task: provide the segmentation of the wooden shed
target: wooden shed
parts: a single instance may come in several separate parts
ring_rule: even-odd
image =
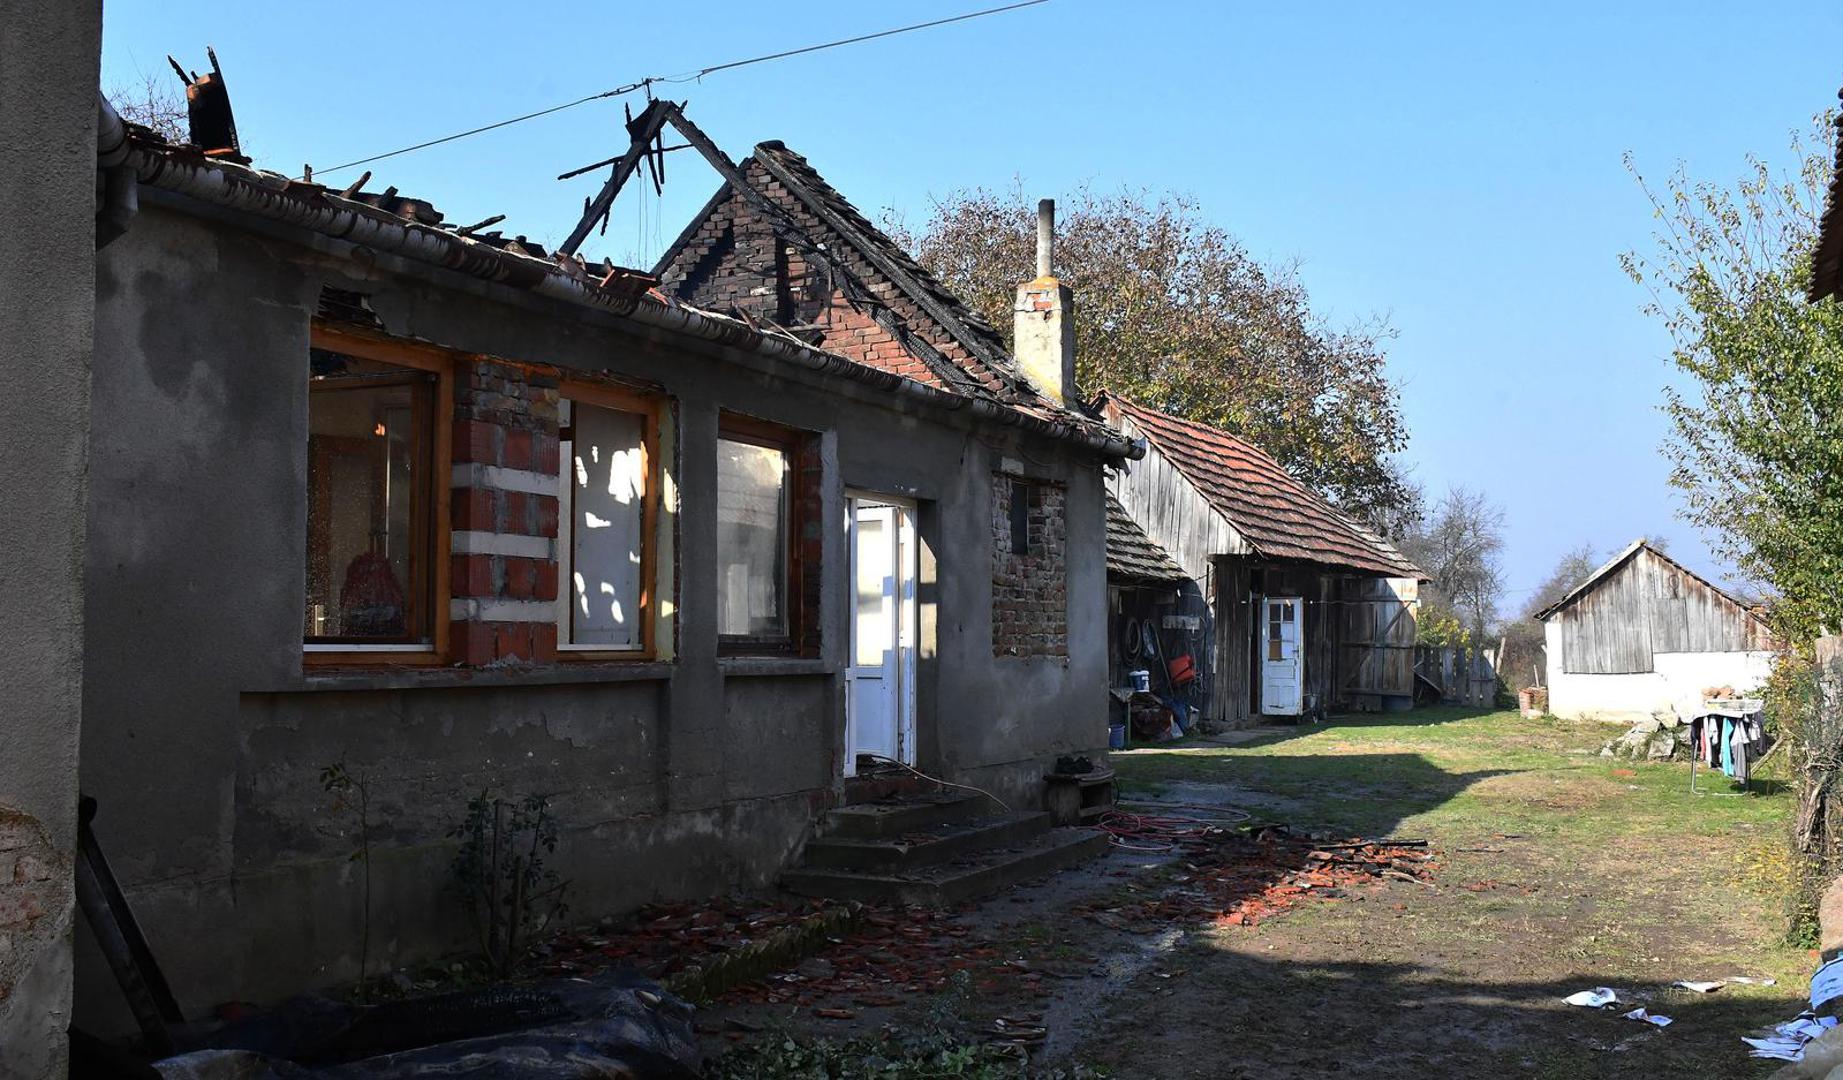
[[[1292,716],[1340,708],[1372,709],[1412,700],[1419,582],[1425,575],[1387,540],[1339,510],[1286,471],[1275,459],[1235,435],[1106,393],[1099,402],[1109,423],[1148,444],[1144,458],[1119,469],[1110,483],[1111,493],[1141,531],[1182,568],[1205,607],[1209,687],[1205,716],[1231,724],[1245,724],[1260,716]]]
[[[1757,611],[1680,564],[1642,538],[1627,546],[1557,603],[1536,615],[1545,625],[1550,710],[1560,716],[1630,720],[1699,697],[1704,689],[1723,686],[1745,693],[1758,687],[1768,676],[1776,643]]]

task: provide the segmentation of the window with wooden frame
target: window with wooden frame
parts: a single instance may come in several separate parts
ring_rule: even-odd
[[[451,364],[444,352],[385,338],[316,326],[312,332],[308,376],[308,501],[303,639],[310,660],[383,659],[375,654],[402,654],[397,660],[435,663],[446,643],[447,515]]]
[[[658,445],[662,398],[584,383],[564,383],[559,407],[561,476],[558,550],[560,563],[558,649],[576,659],[610,658],[643,659],[655,656],[656,613],[655,604],[661,474]]]
[[[718,620],[720,651],[731,654],[791,654],[801,652],[804,599],[800,545],[803,517],[799,490],[805,434],[749,418],[725,414],[721,419],[717,466],[717,560]]]

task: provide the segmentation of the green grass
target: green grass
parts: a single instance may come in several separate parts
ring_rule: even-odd
[[[1762,1076],[1772,1070],[1746,1058],[1738,1037],[1759,1024],[1792,1016],[1814,963],[1807,951],[1786,944],[1783,902],[1792,875],[1785,834],[1792,801],[1781,774],[1756,777],[1754,793],[1736,797],[1691,794],[1687,763],[1631,763],[1598,756],[1618,726],[1454,709],[1433,709],[1273,730],[1232,746],[1192,740],[1112,754],[1124,798],[1153,795],[1239,807],[1259,818],[1346,835],[1425,838],[1439,854],[1433,890],[1391,885],[1359,902],[1309,904],[1263,925],[1204,934],[1193,950],[1197,1022],[1267,1031],[1229,1054],[1230,1062],[1272,1076],[1311,1075],[1327,1061],[1375,1074],[1550,1076]],[[1567,993],[1597,984],[1632,989],[1679,1023],[1652,1038],[1638,1025],[1559,1004]],[[1147,1056],[1183,1057],[1189,1046],[1139,1046],[1132,1017],[1087,1044],[1099,1060],[1132,1077]],[[1674,979],[1710,979],[1735,974],[1773,976],[1777,987],[1730,986],[1706,997],[1669,988]],[[1274,1017],[1311,1016],[1332,1001],[1351,1030],[1342,1038],[1304,1024],[1290,1035]],[[1738,790],[1718,773],[1700,778],[1706,791]],[[1450,1025],[1456,1050],[1449,1056],[1435,1044]],[[1302,1072],[1274,1066],[1297,1057]]]
[[[1620,729],[1593,721],[1527,720],[1516,713],[1438,708],[1378,717],[1342,717],[1328,724],[1279,729],[1254,741],[1226,747],[1191,739],[1112,755],[1125,795],[1167,794],[1181,782],[1226,784],[1284,810],[1288,820],[1375,835],[1400,830],[1469,835],[1479,832],[1551,831],[1586,840],[1657,833],[1723,835],[1738,829],[1772,831],[1781,827],[1788,804],[1781,779],[1756,778],[1756,794],[1735,798],[1691,794],[1687,764],[1627,762],[1598,757],[1598,749]],[[1704,788],[1719,791],[1739,790],[1718,774],[1698,778]]]

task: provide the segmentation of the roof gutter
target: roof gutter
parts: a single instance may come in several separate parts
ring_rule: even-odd
[[[125,124],[110,102],[98,92],[97,166],[103,182],[98,197],[95,246],[99,249],[126,232],[139,207],[135,173],[128,163],[131,145]]]
[[[1138,459],[1145,454],[1144,442],[1039,417],[992,402],[949,393],[751,327],[739,321],[687,307],[660,304],[635,293],[618,292],[572,274],[560,264],[509,251],[399,217],[308,184],[226,162],[201,158],[190,160],[141,145],[123,135],[120,156],[140,183],[221,207],[277,221],[352,244],[596,310],[607,311],[645,325],[790,362],[814,371],[889,391],[927,407],[961,413],[1081,446],[1115,459]]]
[[[1106,435],[1009,409],[992,401],[949,393],[880,369],[872,368],[779,336],[764,334],[741,323],[686,308],[640,302],[628,315],[632,320],[670,331],[696,336],[788,361],[827,375],[838,376],[889,390],[927,405],[1017,427],[1063,441],[1074,442],[1117,459],[1140,459],[1147,452],[1144,441],[1116,434]]]

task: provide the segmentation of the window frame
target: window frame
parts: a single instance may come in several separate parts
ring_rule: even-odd
[[[785,605],[786,613],[786,632],[778,635],[717,634],[719,657],[756,656],[801,656],[804,631],[803,561],[800,556],[804,519],[800,488],[809,433],[765,420],[725,411],[719,414],[718,442],[731,441],[777,450],[788,460],[786,500],[787,512]]]
[[[317,320],[310,327],[309,346],[433,374],[426,475],[416,485],[415,519],[422,536],[414,543],[428,561],[428,641],[404,643],[309,642],[302,634],[303,667],[370,665],[435,666],[445,662],[449,650],[452,457],[453,371],[456,352],[346,327],[334,327]],[[309,536],[304,521],[302,535],[303,553]],[[310,437],[303,440],[303,452],[309,452]],[[311,374],[306,389],[311,408]],[[314,498],[310,485],[305,496]]]
[[[663,414],[667,404],[665,396],[566,377],[559,382],[559,399],[572,402],[571,429],[575,424],[574,403],[642,416],[642,449],[645,484],[642,500],[640,591],[638,606],[641,629],[640,645],[630,648],[613,648],[603,645],[576,645],[570,641],[573,622],[573,497],[572,457],[562,453],[565,443],[573,444],[559,428],[558,463],[559,534],[557,588],[558,622],[557,656],[559,660],[580,662],[651,661],[658,658],[657,611],[660,503],[664,474],[659,445]],[[570,522],[572,544],[563,544],[561,523]]]

